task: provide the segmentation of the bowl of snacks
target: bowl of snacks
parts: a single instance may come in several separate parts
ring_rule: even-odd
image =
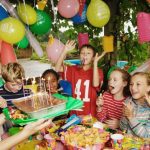
[[[75,125],[77,126],[73,126],[69,128],[68,128],[66,132],[62,132],[61,135],[61,140],[67,148],[67,149],[72,150],[86,150],[91,149],[102,150],[104,148],[105,144],[109,139],[109,133],[104,130],[92,127],[90,128],[80,125]]]

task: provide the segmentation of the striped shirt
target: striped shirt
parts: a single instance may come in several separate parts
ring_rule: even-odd
[[[121,129],[126,131],[129,134],[133,134],[135,136],[146,138],[150,138],[150,108],[146,102],[142,105],[140,105],[135,101],[137,100],[135,100],[130,97],[131,98],[128,98],[125,102],[125,103],[129,103],[129,101],[132,105],[134,109],[134,115],[135,115],[133,119],[128,120],[126,117],[122,117],[122,119],[120,121],[120,127]]]
[[[119,100],[115,100],[113,97],[113,95],[107,92],[106,91],[103,95],[103,99],[104,103],[102,107],[102,111],[101,112],[97,112],[97,116],[99,121],[103,122],[109,119],[115,118],[116,119],[120,120],[120,119],[122,116],[123,107],[123,103],[125,99]]]
[[[13,106],[12,101],[11,103],[12,99],[20,98],[25,96],[29,96],[31,92],[32,91],[28,89],[24,89],[23,91],[23,88],[16,93],[10,92],[5,89],[4,86],[0,87],[0,96],[6,100],[7,102],[7,106]]]

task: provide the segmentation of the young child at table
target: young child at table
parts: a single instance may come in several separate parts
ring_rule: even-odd
[[[43,90],[45,90],[49,93],[50,92],[52,94],[57,93],[62,94],[67,96],[71,96],[72,94],[72,90],[71,83],[65,80],[61,80],[60,77],[60,76],[55,70],[51,69],[47,69],[47,70],[43,72],[42,76],[42,79],[45,79],[41,81],[45,81],[42,83],[44,84],[43,87],[44,87]]]
[[[0,141],[0,149],[2,150],[6,150],[11,148],[22,141],[26,139],[31,135],[44,128],[45,128],[51,124],[51,120],[50,119],[46,121],[47,120],[41,119],[35,122],[31,123],[30,123],[23,128],[23,130],[16,134],[3,140],[4,141]],[[2,125],[5,121],[5,117],[3,113],[1,113],[0,116],[0,125]]]
[[[13,108],[12,99],[14,99],[30,95],[31,91],[27,89],[23,89],[23,82],[22,80],[25,76],[24,70],[22,66],[20,64],[15,62],[16,63],[8,63],[7,65],[3,65],[1,69],[2,76],[5,81],[5,83],[0,89],[0,96],[4,99],[6,100],[8,108],[10,106],[12,106]],[[7,132],[7,131],[12,125],[12,123],[8,121],[4,124],[4,131]],[[2,108],[0,108],[1,113],[2,112]]]
[[[97,91],[99,91],[103,81],[103,72],[102,70],[98,68],[98,62],[105,54],[105,52],[102,53],[102,55],[98,56],[98,53],[96,53],[94,47],[90,45],[83,45],[80,49],[80,55],[81,65],[70,66],[66,66],[62,67],[63,61],[69,51],[75,48],[75,42],[73,41],[68,41],[65,46],[64,50],[57,62],[56,67],[56,71],[62,72],[63,78],[67,80],[72,83],[73,96],[74,98],[81,99],[84,101],[84,105],[82,109],[77,111],[72,111],[71,114],[82,115],[87,115],[91,114],[92,116],[96,117],[96,105]]]
[[[97,117],[99,121],[106,123],[109,128],[114,129],[118,128],[119,126],[119,120],[121,119],[123,112],[123,103],[125,99],[129,96],[129,82],[130,76],[126,71],[119,68],[113,70],[110,75],[108,81],[108,91],[104,92],[102,96],[101,94],[97,99],[96,104],[97,102]]]
[[[120,127],[121,129],[126,131],[128,134],[132,134],[136,136],[146,138],[150,138],[150,108],[148,104],[148,99],[146,99],[145,95],[147,95],[150,91],[150,75],[147,73],[142,72],[138,72],[134,74],[131,76],[130,87],[131,97],[127,98],[124,105],[124,116],[120,121]]]

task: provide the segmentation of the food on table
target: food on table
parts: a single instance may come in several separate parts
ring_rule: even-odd
[[[109,133],[103,130],[96,128],[92,127],[90,128],[80,125],[75,125],[77,126],[70,127],[67,131],[62,133],[61,139],[64,144],[65,142],[65,145],[70,146],[76,147],[78,148],[82,147],[83,148],[91,147],[90,148],[94,147],[98,147],[98,149],[102,149],[103,148],[105,143],[108,141],[109,137]]]

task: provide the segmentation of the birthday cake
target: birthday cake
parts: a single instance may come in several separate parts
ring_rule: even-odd
[[[22,111],[26,113],[32,118],[37,118],[37,119],[45,116],[46,115],[56,113],[65,109],[66,107],[66,101],[61,99],[56,98],[50,95],[50,96],[47,94],[36,94],[26,97],[21,97],[23,98],[16,99],[12,101],[15,106]]]

